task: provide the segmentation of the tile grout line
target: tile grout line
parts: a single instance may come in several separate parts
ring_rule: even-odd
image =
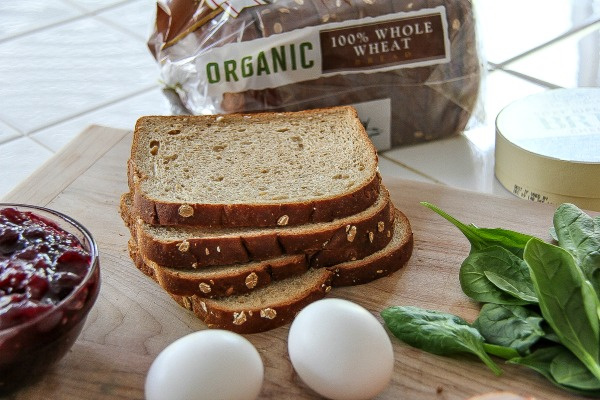
[[[49,151],[53,154],[56,154],[57,152],[57,151],[52,149],[37,139],[33,137],[29,136],[26,137],[30,139],[45,149]]]
[[[119,31],[120,32],[133,38],[133,39],[141,41],[143,43],[145,43],[146,39],[142,35],[138,35],[119,25],[114,23],[108,19],[104,17],[99,15],[92,16],[101,23],[102,23],[110,27]]]
[[[0,39],[0,44],[16,39],[23,37],[28,35],[37,33],[47,29],[51,29],[64,24],[68,23],[87,17],[85,14],[81,14],[63,19],[46,25],[36,27],[29,30],[24,31],[16,33]]]
[[[144,43],[146,42],[148,38],[140,34],[139,35],[133,32],[119,24],[115,23],[101,14],[107,11],[130,4],[135,2],[137,0],[126,0],[126,1],[89,12],[89,16],[102,23],[109,26],[111,28],[118,30],[119,32],[131,37]],[[72,0],[62,0],[66,2],[70,2]]]
[[[101,109],[115,104],[128,99],[151,91],[152,90],[158,87],[154,84],[152,85],[138,90],[134,92],[129,93],[106,102],[102,103],[90,108],[68,116],[64,117],[39,127],[35,128],[30,131],[26,133],[26,136],[30,136],[48,128],[53,127],[59,124],[66,122],[70,120]]]
[[[92,15],[93,18],[102,23],[112,28],[117,30],[122,33],[142,42],[142,43],[146,43],[147,39],[149,39],[141,35],[136,34],[120,25],[113,22],[109,19],[101,15]]]
[[[69,23],[86,18],[91,18],[95,17],[95,14],[110,10],[117,7],[133,2],[134,0],[125,0],[119,3],[112,4],[95,10],[90,10],[68,0],[63,0],[63,4],[68,5],[81,14],[70,17],[45,25],[21,32],[16,33],[3,38],[0,36],[0,44],[32,34],[34,34],[47,29],[51,29],[61,25]]]
[[[133,2],[137,0],[124,0],[93,10],[88,9],[84,6],[82,6],[75,1],[71,0],[62,0],[62,2],[68,4],[77,9],[89,15],[93,15],[94,13],[107,11],[108,10],[119,7],[126,4]]]
[[[377,154],[381,157],[387,160],[416,174],[433,182],[437,184],[446,185],[445,183],[422,172],[414,168],[400,162],[390,157],[385,154],[387,152],[385,152]]]
[[[530,82],[540,86],[546,87],[548,89],[558,89],[562,87],[540,79],[510,69],[504,68],[500,66],[496,66],[493,71],[500,71],[514,76]]]
[[[25,137],[27,134],[9,121],[6,120],[0,117],[0,121],[7,126],[17,132],[18,136],[23,137]],[[0,145],[8,141],[8,140],[4,141],[0,141]]]
[[[29,138],[40,144],[45,148],[50,150],[54,153],[55,151],[44,145],[32,136],[45,129],[50,128],[70,120],[115,104],[128,99],[132,97],[146,93],[156,89],[156,85],[152,85],[134,92],[101,104],[91,108],[51,122],[25,133],[18,131],[21,135],[16,137],[9,138],[8,140],[0,142],[0,146],[22,138]],[[12,125],[6,124],[8,125],[12,127]]]
[[[596,16],[592,16],[585,21],[580,24],[553,38],[541,44],[508,59],[498,63],[492,64],[499,68],[503,68],[507,65],[519,60],[523,58],[547,47],[570,37],[582,31],[589,29],[591,29],[596,25],[600,24],[600,17]]]

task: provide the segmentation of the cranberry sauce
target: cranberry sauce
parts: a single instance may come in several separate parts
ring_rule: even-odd
[[[0,209],[0,330],[25,322],[52,308],[69,295],[77,285],[81,283],[91,266],[91,256],[83,248],[78,239],[55,224],[31,212],[22,212],[12,208]]]

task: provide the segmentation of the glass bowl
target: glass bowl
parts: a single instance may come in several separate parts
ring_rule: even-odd
[[[46,208],[28,205],[0,203],[0,395],[9,393],[37,380],[69,350],[79,335],[89,312],[97,298],[100,286],[99,259],[97,245],[88,230],[78,222],[63,214]],[[48,293],[33,305],[28,296],[39,296],[44,290]],[[30,216],[38,226],[33,227],[23,219],[21,213]],[[27,232],[15,235],[24,225]],[[55,260],[55,271],[47,266]],[[57,245],[56,240],[65,241]]]

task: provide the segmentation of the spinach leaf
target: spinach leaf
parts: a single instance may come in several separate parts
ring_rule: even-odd
[[[580,360],[569,351],[565,349],[554,357],[550,364],[550,372],[553,378],[560,384],[578,389],[589,390],[600,390],[600,380],[593,375]]]
[[[596,378],[592,375],[591,377],[586,374],[581,369],[588,369],[563,346],[553,346],[541,348],[524,357],[518,357],[508,360],[508,363],[522,365],[530,368],[538,372],[555,385],[563,389],[571,392],[588,396],[596,396],[600,395],[600,388],[596,389],[591,378]],[[562,381],[569,382],[569,385],[561,383],[554,377],[553,372],[556,372],[558,377]],[[573,365],[566,365],[560,366],[556,364],[565,362],[573,363]],[[567,371],[559,371],[564,368]],[[570,369],[570,373],[566,372]]]
[[[560,339],[552,329],[546,322],[544,325],[545,336],[544,334],[544,339],[555,343],[560,344]]]
[[[523,305],[538,302],[529,273],[528,265],[521,259],[502,247],[493,246],[482,250],[471,253],[462,263],[459,273],[459,279],[462,290],[468,296],[477,301],[504,304]]]
[[[558,237],[556,231],[557,230],[553,227],[552,226],[549,230],[549,234],[553,241],[558,242]]]
[[[517,256],[522,257],[524,247],[531,236],[514,231],[498,228],[479,228],[472,224],[467,225],[459,221],[429,202],[421,202],[421,204],[429,208],[450,222],[458,228],[470,242],[472,252],[484,249],[493,245],[501,246]]]
[[[550,372],[550,365],[553,359],[566,349],[562,346],[553,346],[551,347],[546,347],[538,349],[528,355],[521,357],[516,357],[508,360],[508,363],[526,366],[534,370],[543,375],[549,380],[556,384],[558,384],[552,376]]]
[[[537,297],[533,289],[533,285],[528,276],[525,281],[522,281],[503,276],[492,271],[484,271],[485,277],[498,288],[514,297],[530,303],[538,303]]]
[[[544,242],[538,239],[531,239],[525,247],[524,258],[529,266],[535,290],[537,294],[542,315],[560,339],[562,344],[577,356],[596,377],[600,379],[599,348],[599,333],[600,325],[597,312],[599,301],[592,287],[585,279],[580,269],[576,266],[574,258],[564,249]]]
[[[585,276],[591,283],[597,295],[600,295],[600,224],[576,206],[572,204],[565,203],[559,206],[555,212],[553,221],[558,241],[558,245],[568,251],[576,260],[578,265],[582,270]]]
[[[437,311],[432,311],[410,306],[398,306],[386,308],[380,314],[391,332],[399,339],[412,346],[437,355],[450,355],[463,352],[472,353],[479,357],[496,375],[500,375],[502,371],[484,350],[484,339],[476,329],[470,327],[468,323],[461,318],[450,314]]]
[[[512,348],[522,355],[528,353],[532,345],[545,335],[545,333],[541,326],[543,319],[540,315],[524,307],[507,305],[500,305],[489,303],[483,305],[479,315],[472,325],[472,326],[478,330],[488,343]]]

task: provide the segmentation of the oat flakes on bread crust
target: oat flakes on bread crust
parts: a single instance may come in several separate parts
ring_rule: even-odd
[[[214,266],[195,269],[182,269],[163,266],[149,260],[140,250],[134,238],[129,240],[130,252],[139,269],[154,279],[166,291],[172,294],[186,296],[196,296],[206,298],[214,298],[247,293],[276,281],[302,274],[311,267],[311,257],[305,253],[283,255],[267,260],[221,266]],[[384,249],[370,252],[365,256],[358,259],[339,261],[329,268],[334,272],[333,285],[338,286],[365,283],[386,275],[400,268],[410,256],[412,251],[412,233],[406,217],[395,209],[391,219],[377,222],[376,233],[386,237],[389,244]],[[344,235],[344,240],[348,241],[353,231],[351,226]],[[400,230],[397,234],[394,229]]]
[[[141,118],[136,122],[128,171],[133,199],[133,213],[148,223],[166,225],[244,226],[259,227],[324,222],[358,213],[373,204],[378,198],[380,179],[377,169],[377,154],[353,107],[335,107],[291,113],[232,114],[217,116],[149,116]]]
[[[130,252],[135,258],[135,264],[142,272],[151,277],[160,285],[162,289],[171,294],[185,296],[196,296],[204,298],[213,298],[244,294],[268,285],[273,282],[302,274],[309,270],[307,257],[303,254],[287,255],[268,260],[224,266],[210,267],[198,270],[184,270],[165,267],[157,264],[144,258],[134,240],[129,241]]]
[[[384,249],[360,260],[341,263],[336,266],[326,268],[310,269],[305,273],[285,280],[274,282],[262,288],[244,295],[210,299],[204,299],[197,296],[179,296],[171,295],[178,303],[192,311],[211,328],[227,329],[240,333],[255,333],[275,328],[289,323],[302,308],[312,302],[324,297],[331,291],[331,287],[362,284],[387,276],[403,267],[411,256],[413,248],[413,235],[407,217],[396,209],[397,221],[392,240]],[[260,310],[272,309],[276,318],[271,320],[262,316]]]
[[[326,296],[332,287],[362,284],[384,277],[403,267],[410,258],[413,248],[413,233],[405,215],[396,209],[395,227],[393,230],[383,226],[382,232],[390,232],[392,239],[386,248],[360,260],[346,262],[327,268],[310,269],[306,272],[280,281],[274,281],[249,293],[210,299],[197,296],[180,296],[169,293],[180,305],[190,310],[211,328],[227,329],[240,333],[252,333],[266,331],[289,323],[302,308],[310,303]],[[132,258],[137,259],[136,267],[156,280],[152,269],[148,267],[133,253]]]
[[[229,296],[221,299],[211,299],[194,296],[181,296],[168,293],[179,305],[191,311],[210,328],[226,329],[239,333],[253,333],[262,332],[282,326],[292,321],[296,314],[307,305],[326,296],[330,292],[332,272],[326,268],[310,269],[304,274],[279,281],[258,289],[250,294]],[[137,255],[135,245],[129,247],[130,256],[139,270],[149,277],[156,281],[153,270],[145,265]]]
[[[387,235],[391,235],[391,240],[385,248],[361,259],[342,263],[329,267],[334,273],[332,280],[332,286],[336,287],[356,285],[367,283],[382,277],[387,276],[400,269],[406,264],[412,255],[414,244],[413,233],[408,218],[400,211],[396,209],[393,227],[388,225],[381,225],[381,231]]]
[[[219,299],[205,299],[195,296],[190,297],[171,295],[171,297],[181,305],[191,311],[210,328],[225,329],[235,332],[245,334],[262,332],[282,326],[291,322],[298,312],[307,305],[326,296],[331,290],[330,283],[332,272],[324,268],[311,269],[302,275],[275,282],[246,295],[231,296]]]
[[[162,266],[180,269],[198,269],[213,265],[224,265],[270,259],[287,254],[306,253],[310,255],[310,267],[328,266],[344,261],[361,258],[383,248],[391,239],[377,228],[379,223],[387,223],[394,218],[393,207],[387,189],[382,186],[378,200],[369,208],[357,214],[329,222],[302,225],[292,227],[288,226],[272,228],[214,228],[183,226],[154,226],[137,219],[132,233],[135,237],[140,251],[146,259]],[[124,196],[121,203],[122,215],[131,216],[129,196]]]

